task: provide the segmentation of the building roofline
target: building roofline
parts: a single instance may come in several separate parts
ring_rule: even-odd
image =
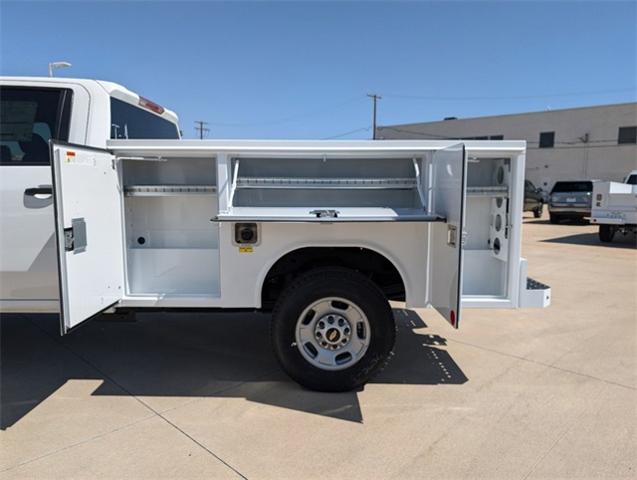
[[[445,120],[437,120],[418,122],[414,122],[399,124],[378,125],[377,129],[397,127],[402,127],[417,126],[441,123],[450,123],[456,121],[474,120],[494,118],[513,117],[529,115],[546,114],[569,111],[588,109],[593,109],[624,106],[633,105],[637,108],[637,102],[621,102],[623,103],[605,104],[558,109],[557,109],[523,112],[506,114],[501,114],[470,117],[460,117],[455,119]]]

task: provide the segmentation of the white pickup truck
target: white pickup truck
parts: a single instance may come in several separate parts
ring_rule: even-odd
[[[104,148],[110,138],[155,138],[178,139],[180,135],[176,115],[119,85],[102,81],[64,78],[0,77],[0,312],[59,312],[59,292],[49,145],[51,139]]]
[[[637,233],[637,169],[626,176],[623,183],[617,182],[593,182],[593,198],[590,222],[599,226],[599,237],[602,242],[611,242],[617,232],[627,235]]]
[[[109,97],[123,88],[110,85],[101,101],[100,139],[85,127],[82,134],[50,134],[49,157],[36,166],[43,171],[8,181],[4,173],[20,166],[2,164],[2,255],[3,311],[59,310],[63,335],[97,314],[123,309],[243,309],[271,311],[271,334],[274,351],[285,372],[304,386],[323,391],[343,391],[361,386],[386,363],[395,344],[395,323],[388,300],[405,301],[407,307],[433,307],[456,329],[464,307],[499,308],[544,307],[550,303],[550,288],[527,277],[527,263],[521,256],[525,147],[524,141],[186,141],[177,139],[176,118],[150,103],[154,121],[168,121],[176,139],[132,139],[131,123],[116,121],[108,111]],[[40,118],[28,101],[12,106],[14,119],[2,117],[9,149],[40,131]],[[38,276],[42,261],[58,274],[59,300]],[[94,120],[98,112],[71,107],[70,126]],[[27,225],[30,209],[38,209],[40,225]],[[62,96],[53,118],[68,118]],[[140,105],[144,113],[150,107],[147,101],[136,100]],[[3,79],[2,102],[9,86]],[[38,232],[39,243],[32,242],[33,231]],[[11,161],[24,161],[28,151]],[[48,197],[52,183],[53,205]]]

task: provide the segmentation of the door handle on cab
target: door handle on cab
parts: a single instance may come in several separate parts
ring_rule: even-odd
[[[34,187],[25,189],[24,194],[28,196],[45,195],[52,195],[52,187],[50,186],[42,186],[40,187]]]

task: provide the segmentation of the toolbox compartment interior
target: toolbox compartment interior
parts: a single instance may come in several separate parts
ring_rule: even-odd
[[[127,293],[131,295],[155,295],[220,296],[219,222],[213,220],[220,217],[216,158],[169,157],[152,160],[122,160],[124,193]],[[428,209],[430,194],[427,190],[427,171],[431,155],[424,151],[418,156],[376,156],[295,158],[291,157],[234,157],[228,159],[229,198],[227,208],[240,222],[239,211],[258,221],[259,212],[281,216],[306,215],[312,208],[325,208],[347,213],[354,212],[360,217],[381,215],[388,211],[397,218],[413,215],[436,215]],[[467,177],[463,296],[505,297],[507,293],[509,207],[511,164],[509,158],[475,158],[468,161]]]
[[[124,188],[124,208],[126,252],[126,271],[129,295],[188,295],[219,296],[219,256],[218,223],[210,221],[217,215],[216,160],[212,158],[171,158],[156,160],[122,160],[122,177]]]

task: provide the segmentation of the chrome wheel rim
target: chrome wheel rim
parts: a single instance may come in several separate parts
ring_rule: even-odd
[[[349,300],[338,297],[327,297],[315,301],[304,310],[299,317],[296,324],[296,345],[303,357],[312,365],[323,370],[341,370],[350,367],[358,362],[365,354],[370,343],[371,335],[369,322],[362,309]]]

